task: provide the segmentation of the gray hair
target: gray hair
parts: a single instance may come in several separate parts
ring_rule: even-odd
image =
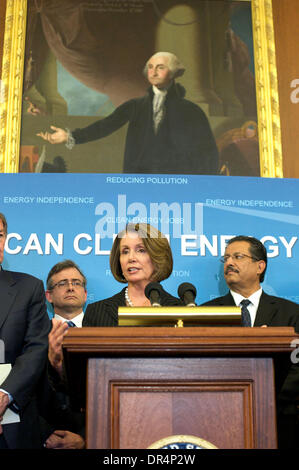
[[[148,62],[154,57],[162,56],[167,58],[168,60],[168,66],[172,76],[172,78],[176,78],[181,76],[185,73],[185,68],[181,61],[179,60],[175,54],[168,52],[158,52],[149,58],[145,65],[143,72],[145,76],[147,76],[148,66]]]

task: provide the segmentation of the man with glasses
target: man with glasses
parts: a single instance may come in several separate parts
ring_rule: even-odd
[[[47,284],[46,296],[48,301],[53,305],[54,313],[54,319],[64,322],[73,322],[68,325],[73,326],[81,327],[83,318],[83,307],[86,301],[87,296],[86,285],[86,278],[78,266],[71,260],[66,260],[53,266],[48,275],[46,284]]]
[[[247,326],[294,326],[299,332],[299,305],[285,299],[278,297],[270,296],[262,290],[261,284],[264,280],[265,274],[267,267],[267,253],[263,244],[257,239],[253,237],[241,236],[237,236],[228,241],[224,256],[221,259],[224,266],[224,278],[230,290],[225,296],[216,298],[204,304],[209,305],[227,306],[234,305],[242,307],[243,300],[248,300],[247,308],[250,317]]]
[[[69,327],[81,327],[83,319],[83,307],[86,301],[87,296],[86,285],[86,278],[78,266],[71,260],[66,260],[53,266],[48,275],[46,283],[47,284],[46,295],[48,302],[52,304],[54,311],[54,317],[52,320],[52,329],[49,338],[49,359],[52,365],[61,376],[62,371],[62,352],[61,348],[63,337],[66,334]]]
[[[76,413],[71,410],[66,388],[63,379],[63,362],[62,345],[63,339],[70,327],[82,327],[83,314],[83,308],[87,298],[86,283],[86,278],[78,266],[72,260],[65,260],[53,266],[48,275],[46,283],[47,287],[46,292],[47,301],[52,304],[54,312],[54,317],[52,320],[52,329],[49,335],[49,346],[48,357],[52,368],[50,372],[51,380],[52,384],[56,390],[55,396],[48,390],[51,402],[57,411],[57,407],[63,409],[64,424],[67,423],[68,428],[75,432],[63,430],[56,430],[46,439],[45,446],[48,448],[80,448],[84,447],[84,441],[82,435],[84,431],[84,415],[81,413]],[[52,419],[49,415],[47,419]]]
[[[206,306],[240,306],[242,313],[242,325],[247,327],[274,326],[293,326],[296,332],[299,333],[299,305],[283,298],[272,296],[264,292],[261,286],[267,267],[267,253],[263,244],[257,238],[245,236],[238,236],[229,240],[224,255],[221,259],[224,266],[224,278],[230,290],[225,296],[216,298],[204,304]],[[289,358],[283,359],[276,369],[277,411],[279,448],[293,448],[299,445],[298,426],[298,409],[296,405],[296,400],[299,395],[299,364],[292,364]]]

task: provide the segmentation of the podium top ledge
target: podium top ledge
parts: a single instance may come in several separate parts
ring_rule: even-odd
[[[89,357],[96,356],[134,354],[141,355],[145,354],[154,355],[160,354],[167,355],[184,355],[210,354],[214,355],[235,354],[248,355],[248,353],[263,353],[267,354],[289,352],[294,349],[293,341],[299,339],[299,335],[294,332],[294,327],[255,327],[251,328],[241,327],[185,327],[181,328],[171,327],[86,327],[82,328],[71,328],[65,337],[63,343],[63,348],[66,353],[76,352],[81,353],[88,353]]]

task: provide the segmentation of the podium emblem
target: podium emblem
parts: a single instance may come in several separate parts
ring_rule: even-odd
[[[161,439],[155,442],[148,447],[148,449],[207,449],[217,449],[217,447],[211,443],[205,440],[195,436],[189,435],[173,435]]]

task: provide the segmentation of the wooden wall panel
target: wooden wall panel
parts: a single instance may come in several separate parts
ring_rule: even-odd
[[[298,91],[297,96],[298,103],[292,103],[291,98],[291,94],[294,90],[291,86],[291,82],[295,79],[299,80],[298,50],[299,38],[299,4],[298,0],[273,0],[273,13],[275,37],[276,57],[280,106],[282,144],[283,164],[283,169],[284,177],[291,178],[299,178],[299,161],[298,157],[299,141],[299,83],[297,86]]]
[[[220,448],[275,448],[276,444],[273,365],[271,358],[181,358],[177,357],[157,358],[107,358],[89,359],[88,365],[87,434],[87,448],[137,449],[145,448],[157,441],[171,435],[195,435]]]
[[[156,441],[171,435],[189,435],[200,436],[220,448],[233,448],[237,449],[252,448],[254,444],[254,439],[252,431],[253,427],[250,418],[252,412],[251,401],[251,382],[240,384],[234,380],[229,383],[194,383],[187,386],[180,386],[176,384],[162,384],[158,386],[152,385],[150,393],[144,390],[141,383],[135,385],[136,391],[132,391],[123,387],[119,398],[119,419],[117,433],[118,440],[112,447],[124,449],[143,448]]]

